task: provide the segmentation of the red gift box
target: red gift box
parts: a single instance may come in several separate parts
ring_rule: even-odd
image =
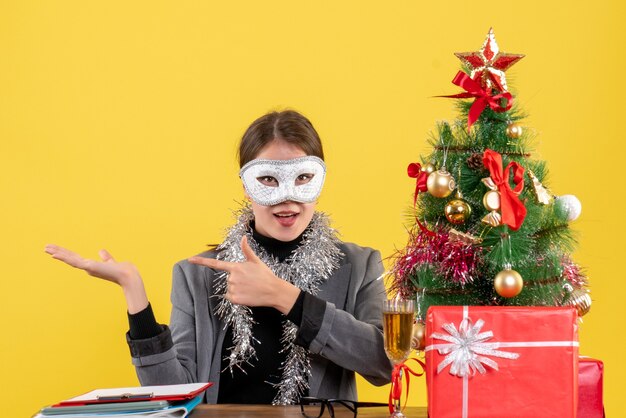
[[[430,418],[516,418],[540,417],[545,418],[575,418],[577,409],[578,367],[578,329],[577,314],[574,308],[534,307],[434,306],[428,309],[426,328],[426,368],[428,395],[428,413]]]
[[[578,395],[578,413],[577,418],[601,418],[605,417],[603,405],[603,362],[599,360],[586,357],[580,357],[579,362],[579,369],[578,380],[579,384]]]

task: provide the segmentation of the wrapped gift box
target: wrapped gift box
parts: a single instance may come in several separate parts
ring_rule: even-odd
[[[605,417],[603,405],[603,362],[599,360],[586,357],[580,357],[579,362],[579,373],[578,378],[579,386],[578,391],[579,395],[578,406],[578,413],[577,418],[601,418]]]
[[[434,306],[428,310],[426,328],[426,355],[428,398],[428,412],[430,418],[516,418],[575,418],[578,398],[578,331],[577,312],[572,308],[534,307]]]

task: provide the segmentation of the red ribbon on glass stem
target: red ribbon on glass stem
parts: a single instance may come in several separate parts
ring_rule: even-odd
[[[490,89],[484,90],[478,81],[473,80],[470,76],[460,70],[451,82],[467,91],[466,92],[453,95],[438,96],[438,97],[455,98],[475,98],[474,102],[471,106],[468,115],[468,131],[478,118],[483,111],[488,105],[494,111],[499,113],[504,112],[510,109],[513,103],[513,96],[508,92],[492,95]],[[502,99],[506,99],[507,103],[506,106],[502,106]]]
[[[405,403],[402,409],[406,408],[406,403],[408,399],[410,380],[410,375],[412,374],[419,377],[423,375],[425,371],[425,364],[417,358],[412,357],[401,363],[395,365],[392,372],[391,387],[389,397],[389,410],[391,415],[394,411],[394,401],[400,401],[402,392],[402,372],[403,370],[406,377],[406,390]],[[416,361],[422,370],[421,373],[410,368],[406,363],[411,360]]]
[[[489,170],[491,178],[498,188],[500,195],[500,209],[502,217],[502,224],[508,225],[514,231],[518,230],[521,226],[525,218],[527,211],[524,205],[520,200],[518,196],[522,192],[524,185],[524,168],[516,162],[511,162],[503,170],[502,155],[490,149],[486,149],[483,155],[483,164]],[[516,189],[512,189],[509,183],[510,170],[513,170],[513,181]]]

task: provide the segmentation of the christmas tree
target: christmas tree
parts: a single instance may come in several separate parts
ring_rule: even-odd
[[[582,317],[589,310],[591,302],[584,274],[570,256],[577,242],[569,223],[580,215],[580,203],[575,196],[554,196],[546,185],[547,168],[545,162],[533,159],[531,145],[533,137],[522,125],[523,116],[506,84],[506,70],[521,59],[523,55],[500,52],[491,28],[480,51],[454,54],[462,60],[463,70],[458,72],[452,83],[464,89],[462,93],[444,97],[458,99],[459,117],[452,123],[439,123],[431,139],[432,153],[418,163],[410,163],[407,174],[416,180],[408,245],[394,255],[391,271],[392,290],[401,297],[417,299],[417,321],[422,322],[430,305],[480,305],[575,306]]]

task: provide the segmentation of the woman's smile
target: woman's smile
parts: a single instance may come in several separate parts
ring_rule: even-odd
[[[274,216],[279,224],[284,227],[290,227],[296,223],[299,213],[292,211],[280,211],[282,212],[274,213]]]

